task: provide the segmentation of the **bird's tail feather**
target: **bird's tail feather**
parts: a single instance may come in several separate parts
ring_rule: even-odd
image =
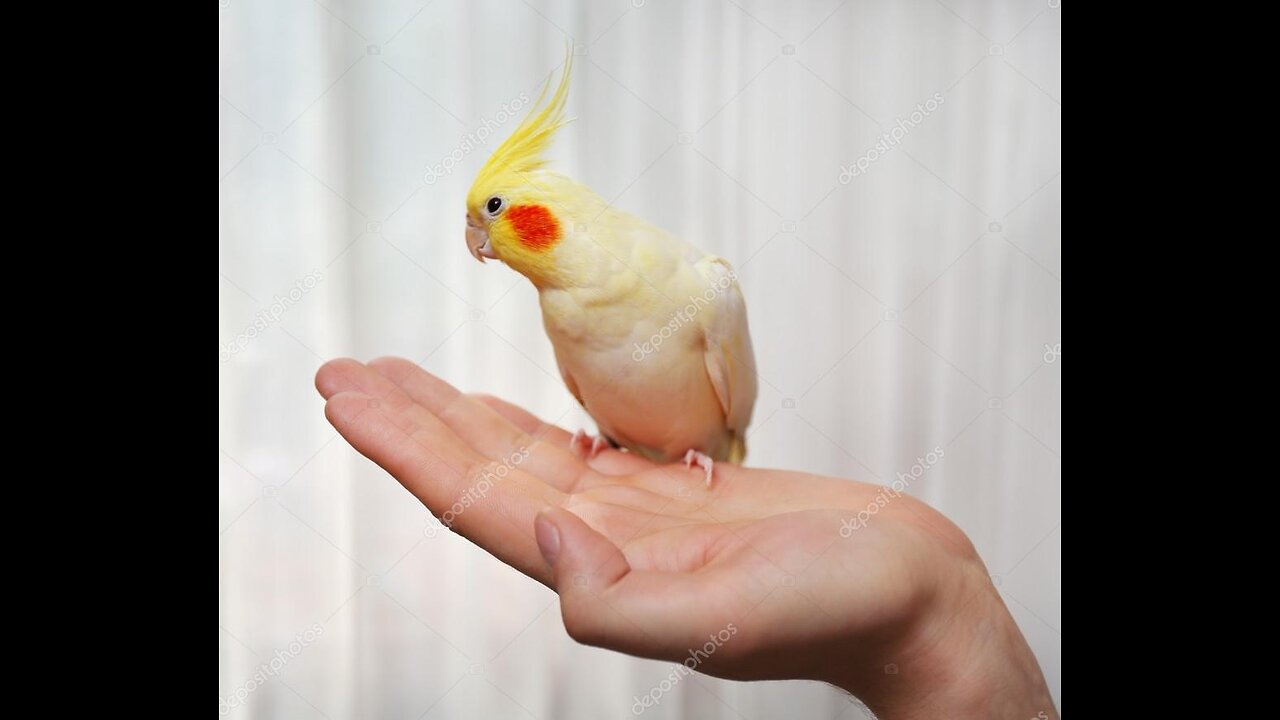
[[[736,434],[731,438],[727,460],[730,462],[738,464],[742,463],[745,458],[747,450],[745,440],[745,438]]]

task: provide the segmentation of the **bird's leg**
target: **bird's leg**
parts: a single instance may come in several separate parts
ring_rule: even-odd
[[[575,432],[570,442],[570,447],[574,454],[583,459],[593,459],[603,448],[617,446],[603,435],[591,435],[580,429]]]
[[[691,449],[686,452],[683,460],[686,468],[690,468],[692,465],[696,464],[705,471],[705,479],[708,489],[712,482],[714,462],[711,457],[701,452]]]

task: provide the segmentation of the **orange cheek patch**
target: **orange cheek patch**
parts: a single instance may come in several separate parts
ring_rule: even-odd
[[[562,238],[560,225],[552,213],[542,205],[515,205],[507,210],[506,217],[517,237],[524,246],[533,251],[546,251]]]

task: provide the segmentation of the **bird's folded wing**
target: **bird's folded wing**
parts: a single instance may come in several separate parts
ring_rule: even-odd
[[[716,256],[705,256],[694,265],[708,286],[702,297],[708,301],[696,317],[705,339],[705,364],[711,382],[725,414],[727,427],[740,438],[749,424],[757,392],[755,361],[747,321],[745,302],[738,285],[736,275],[727,261]]]

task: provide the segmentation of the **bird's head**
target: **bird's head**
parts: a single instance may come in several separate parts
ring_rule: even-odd
[[[466,242],[471,254],[482,263],[487,258],[501,260],[536,283],[554,274],[557,253],[572,225],[569,208],[575,205],[570,180],[542,169],[545,164],[543,155],[560,126],[565,125],[564,108],[568,92],[572,55],[568,53],[558,88],[545,104],[549,82],[525,119],[493,153],[479,172],[467,196]]]

